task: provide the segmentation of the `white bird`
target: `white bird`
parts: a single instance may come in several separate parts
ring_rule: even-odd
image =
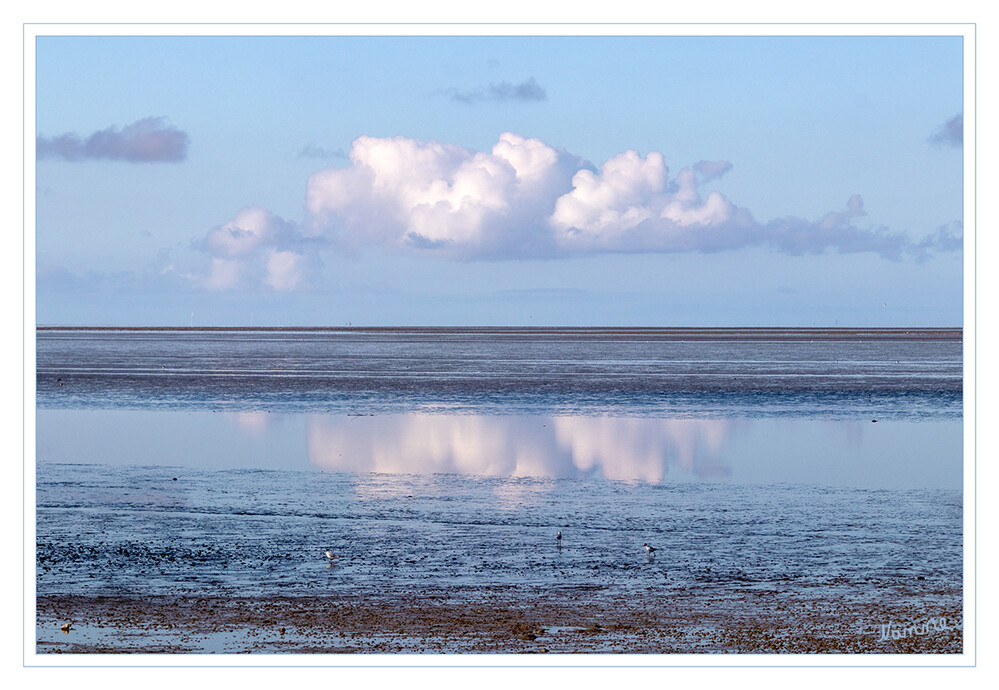
[[[657,549],[656,548],[651,546],[646,543],[643,543],[643,546],[645,549],[649,554],[653,554]]]
[[[331,561],[334,559],[338,558],[338,556],[330,551],[331,550],[326,550],[325,553],[326,558]]]
[[[562,538],[562,534],[561,531],[558,531],[556,537],[556,541],[560,544]]]

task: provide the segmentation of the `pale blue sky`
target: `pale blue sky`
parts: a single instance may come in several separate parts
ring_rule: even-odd
[[[964,90],[961,37],[242,37],[38,37],[36,44],[35,114],[40,156],[36,164],[37,322],[51,324],[248,325],[414,325],[418,324],[952,326],[962,324],[963,144],[946,125],[962,114]],[[544,150],[558,165],[516,169],[494,148],[506,132],[515,151]],[[150,140],[168,148],[122,153],[143,126]],[[697,167],[694,187],[679,185],[683,169]],[[482,164],[468,178],[460,171],[476,160]]]

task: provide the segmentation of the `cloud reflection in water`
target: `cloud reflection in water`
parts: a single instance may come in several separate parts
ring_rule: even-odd
[[[517,479],[517,490],[543,483],[531,479],[591,477],[654,483],[718,477],[745,484],[804,483],[812,485],[875,488],[961,488],[966,449],[972,458],[973,446],[965,448],[963,420],[902,420],[781,418],[664,419],[658,418],[450,416],[434,415],[355,417],[271,413],[266,411],[219,414],[209,410],[41,409],[36,410],[36,461],[230,469],[351,471],[369,475],[447,473]]]
[[[616,480],[662,482],[671,471],[695,477],[728,477],[731,467],[721,454],[726,441],[743,425],[737,420],[611,418],[607,417],[504,417],[421,415],[395,415],[370,417],[311,417],[308,424],[308,450],[310,463],[324,470],[335,471],[410,474],[451,473],[479,476],[569,478],[597,475]]]

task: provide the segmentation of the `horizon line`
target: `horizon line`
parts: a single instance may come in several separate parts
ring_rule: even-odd
[[[842,333],[847,332],[945,332],[963,331],[963,326],[580,326],[488,325],[384,325],[294,326],[257,326],[239,325],[217,326],[135,325],[73,325],[44,324],[36,326],[36,331],[66,330],[119,331],[353,331],[357,332],[388,331],[598,331],[624,332],[628,331],[708,333],[717,332],[775,332],[782,331],[819,333],[824,332]]]

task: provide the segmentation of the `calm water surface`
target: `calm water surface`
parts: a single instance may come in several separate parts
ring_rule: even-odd
[[[617,593],[650,586],[851,586],[881,578],[920,577],[953,585],[962,572],[962,348],[960,332],[704,331],[516,331],[511,329],[318,331],[126,331],[62,329],[39,331],[37,381],[37,588],[39,593],[223,591],[274,593],[384,590],[428,586],[596,585]],[[330,568],[321,554],[327,547],[342,555]],[[651,560],[640,547],[645,541],[661,548]]]

